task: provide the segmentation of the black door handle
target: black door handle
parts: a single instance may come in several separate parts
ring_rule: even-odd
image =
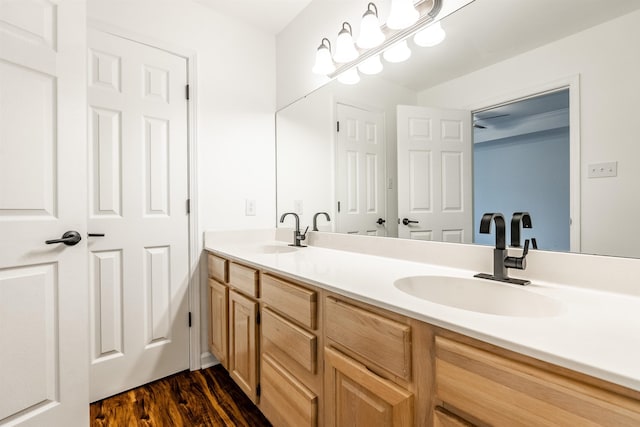
[[[382,225],[387,221],[382,218],[378,218],[376,222],[378,225]]]
[[[63,234],[62,238],[58,239],[49,240],[45,241],[46,244],[50,244],[63,243],[68,246],[72,246],[76,244],[81,241],[81,235],[76,231],[68,231]]]
[[[410,224],[416,224],[420,222],[415,220],[410,220],[407,218],[403,218],[402,223],[402,224],[406,226]]]

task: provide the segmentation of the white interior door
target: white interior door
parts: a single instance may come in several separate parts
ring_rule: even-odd
[[[185,95],[187,63],[185,59],[145,45],[90,29],[88,33],[89,167],[89,232],[105,235],[89,238],[90,318],[90,399],[94,401],[188,368],[189,364],[188,302],[187,293],[189,279],[188,258],[188,215],[186,205],[188,194],[187,100]]]
[[[450,110],[412,106],[397,106],[398,156],[398,193],[399,237],[404,238],[450,242],[472,243],[472,148],[471,115],[470,111]],[[405,224],[405,219],[413,222]]]
[[[336,194],[337,200],[336,231],[342,233],[386,236],[385,223],[378,223],[379,220],[386,221],[385,176],[385,160],[386,156],[384,138],[384,115],[379,112],[374,112],[348,105],[337,103],[337,116],[338,122],[336,150]]]
[[[88,424],[88,366],[86,222],[86,86],[84,76],[86,54],[85,33],[85,5],[83,0],[0,0],[0,425],[41,426],[79,426]],[[71,247],[61,243],[44,244],[46,240],[57,239],[70,230],[78,232],[81,240]]]

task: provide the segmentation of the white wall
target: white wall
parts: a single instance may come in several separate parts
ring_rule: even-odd
[[[580,75],[581,189],[582,253],[589,253],[640,257],[640,231],[630,220],[640,209],[640,193],[637,186],[640,181],[640,132],[637,125],[640,88],[640,49],[636,48],[640,36],[640,10],[590,29],[419,93],[419,104],[439,107],[468,109],[491,105],[492,100],[574,75]],[[590,163],[618,161],[618,176],[614,178],[588,179],[586,166]]]
[[[218,13],[190,0],[88,0],[88,19],[123,29],[127,32],[155,40],[167,45],[188,49],[197,53],[197,170],[199,212],[198,235],[202,235],[205,230],[273,227],[275,215],[275,37]],[[201,288],[202,351],[206,351],[206,285]],[[245,216],[245,202],[247,198],[256,200],[256,216]]]

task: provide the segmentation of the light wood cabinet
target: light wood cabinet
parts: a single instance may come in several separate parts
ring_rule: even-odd
[[[220,362],[228,370],[228,316],[227,312],[228,308],[228,287],[209,277],[208,283],[209,287],[209,350]]]
[[[469,427],[474,426],[640,426],[640,392],[635,391],[513,352],[333,293],[303,282],[287,279],[209,254],[209,347],[241,388],[258,406],[276,427],[321,426]]]
[[[231,289],[229,293],[229,358],[228,369],[231,377],[252,401],[257,403],[258,399],[258,341],[256,319],[258,311],[258,303]]]
[[[451,339],[439,336],[435,339],[435,394],[449,408],[461,412],[480,424],[515,427],[522,426],[640,426],[640,405],[637,399],[629,399],[614,393],[556,373],[547,369],[543,369]]]
[[[413,395],[390,381],[380,377],[369,370],[363,365],[333,349],[325,348],[325,385],[326,425],[330,427],[350,427],[355,426],[372,427],[376,426],[401,427],[408,427],[413,426]]]

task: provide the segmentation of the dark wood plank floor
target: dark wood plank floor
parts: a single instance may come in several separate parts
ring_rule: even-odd
[[[218,365],[207,369],[191,372],[186,371],[94,403],[90,405],[91,427],[133,427],[138,426],[151,427],[238,426],[258,427],[271,425],[261,413],[236,385],[222,366]]]

